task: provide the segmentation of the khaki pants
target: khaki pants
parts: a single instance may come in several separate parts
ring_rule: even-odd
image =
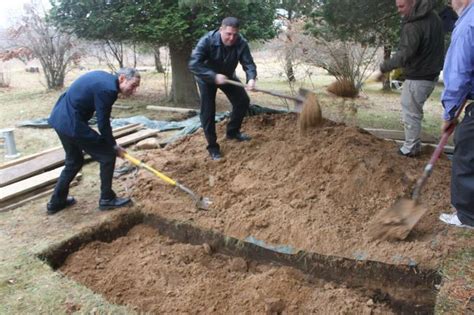
[[[416,154],[421,151],[421,141],[420,137],[421,133],[421,127],[423,116],[423,106],[428,97],[430,96],[434,89],[436,82],[434,81],[420,80],[405,80],[403,84],[401,97],[402,113],[402,117],[404,125],[405,135],[405,141],[403,145],[400,149],[404,154],[410,154],[408,153]]]

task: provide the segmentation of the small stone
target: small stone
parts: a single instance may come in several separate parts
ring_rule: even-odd
[[[247,272],[248,270],[248,265],[246,260],[242,258],[238,257],[231,260],[230,265],[229,267],[230,271],[239,272]]]
[[[272,314],[278,313],[282,313],[285,308],[285,304],[283,300],[279,298],[268,298],[264,300],[265,306],[265,313],[269,315]]]
[[[371,299],[369,299],[366,303],[367,306],[373,306],[374,305],[374,301]]]
[[[135,146],[135,148],[138,150],[142,150],[155,149],[160,147],[159,142],[157,138],[149,138],[138,142]]]
[[[203,246],[203,249],[206,254],[211,255],[212,253],[212,249],[210,245],[206,243],[205,243],[201,246]]]
[[[215,182],[216,180],[215,176],[209,175],[209,185],[210,187],[214,187],[215,186]]]

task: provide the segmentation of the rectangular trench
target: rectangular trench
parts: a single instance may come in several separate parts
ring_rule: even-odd
[[[77,251],[84,245],[94,241],[110,242],[124,235],[137,224],[144,224],[157,230],[159,234],[181,243],[196,245],[208,244],[213,253],[219,253],[227,256],[240,257],[250,261],[294,268],[313,278],[330,282],[350,288],[365,291],[374,301],[387,303],[394,312],[400,314],[433,314],[437,292],[436,287],[441,281],[441,276],[434,270],[426,270],[420,267],[404,265],[394,265],[373,261],[366,260],[360,261],[352,259],[317,254],[301,250],[294,254],[286,254],[269,249],[212,231],[202,229],[191,223],[171,220],[155,215],[145,215],[140,212],[132,212],[121,216],[110,222],[106,222],[77,235],[68,240],[54,246],[38,256],[43,259],[54,269],[61,267],[69,255]]]

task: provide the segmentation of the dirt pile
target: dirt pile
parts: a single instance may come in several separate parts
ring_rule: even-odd
[[[247,118],[242,129],[253,137],[252,141],[243,143],[225,140],[225,123],[218,126],[218,134],[224,159],[218,163],[208,158],[204,137],[201,132],[187,137],[165,149],[149,151],[141,156],[148,163],[201,194],[211,198],[214,202],[209,211],[196,213],[188,196],[144,172],[139,173],[138,177],[123,179],[134,181],[133,197],[145,211],[155,212],[167,217],[182,220],[190,220],[202,227],[212,229],[242,239],[252,236],[271,244],[283,244],[323,254],[375,260],[391,263],[420,263],[431,266],[438,264],[438,260],[454,243],[446,226],[439,222],[437,218],[440,212],[450,210],[449,194],[450,162],[446,157],[441,159],[423,192],[421,200],[429,209],[406,241],[396,243],[371,241],[366,234],[367,225],[379,211],[391,206],[400,196],[408,196],[429,157],[430,151],[415,159],[398,156],[395,142],[381,140],[360,129],[327,121],[318,129],[311,130],[303,137],[297,129],[297,116],[293,114],[280,115],[265,115]]]
[[[79,251],[69,256],[61,271],[73,279],[106,296],[110,302],[131,306],[134,310],[156,313],[227,313],[270,314],[293,313],[344,314],[348,313],[367,314],[394,314],[386,304],[375,301],[364,292],[309,278],[297,270],[286,267],[274,267],[257,263],[239,258],[213,254],[204,246],[195,246],[177,243],[156,233],[156,229],[143,225],[135,227],[125,236],[110,243],[92,242]]]

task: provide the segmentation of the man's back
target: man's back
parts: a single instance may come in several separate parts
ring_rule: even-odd
[[[93,71],[83,75],[73,82],[66,92],[60,97],[52,111],[48,123],[60,133],[73,137],[96,138],[97,134],[90,129],[87,123],[92,117],[95,111],[97,115],[99,129],[110,124],[109,121],[110,117],[111,107],[116,100],[119,92],[118,80],[116,76],[103,71]]]
[[[413,80],[423,80],[434,81],[438,76],[443,66],[444,56],[444,35],[442,22],[438,15],[434,12],[434,2],[431,0],[417,0],[410,14],[403,18],[403,24],[399,46],[399,50],[394,57],[384,62],[381,66],[381,72],[385,73],[393,70],[397,68],[404,68],[406,79]]]

